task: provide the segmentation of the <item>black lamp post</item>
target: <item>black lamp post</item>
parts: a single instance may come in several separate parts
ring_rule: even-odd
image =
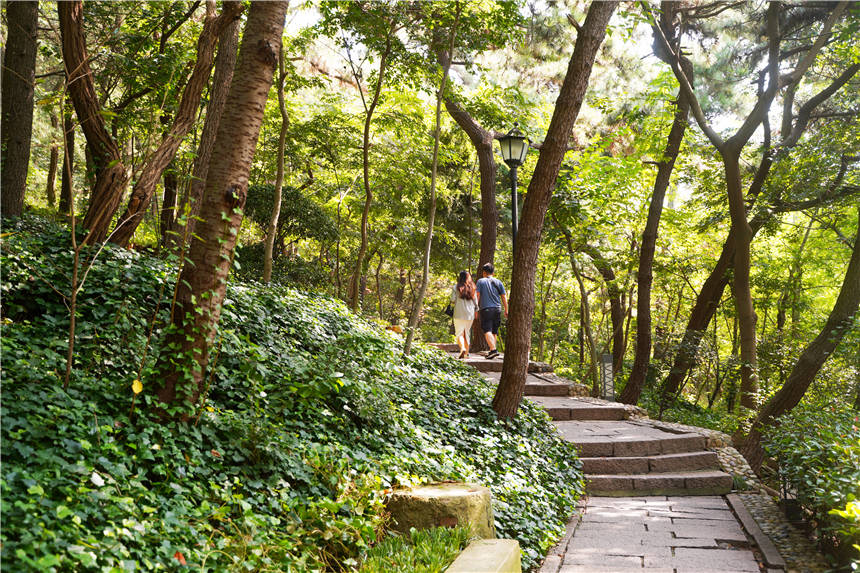
[[[517,195],[517,168],[524,163],[528,147],[528,142],[526,137],[522,134],[518,128],[518,123],[514,123],[513,129],[505,135],[499,138],[503,160],[509,167],[511,171],[512,203],[512,238],[513,246],[515,249],[518,222],[517,221],[518,200]]]

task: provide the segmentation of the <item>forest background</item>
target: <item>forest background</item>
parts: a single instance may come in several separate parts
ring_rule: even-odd
[[[344,300],[354,312],[404,332],[407,354],[414,336],[426,341],[450,341],[449,320],[442,312],[457,272],[491,260],[511,292],[514,316],[501,333],[510,356],[493,406],[502,418],[517,413],[522,356],[551,363],[557,372],[598,389],[598,357],[610,353],[618,397],[672,419],[718,428],[735,435],[755,469],[766,460],[758,442],[777,416],[796,408],[845,415],[860,408],[860,330],[856,316],[860,285],[858,257],[858,10],[854,3],[729,2],[599,3],[610,22],[584,78],[587,87],[568,134],[553,130],[577,48],[589,37],[594,10],[579,2],[324,3],[286,6],[283,46],[270,61],[275,81],[259,98],[259,139],[235,139],[248,158],[247,189],[227,198],[224,262],[212,278],[282,284]],[[59,221],[74,221],[71,317],[88,264],[99,255],[81,248],[108,242],[163,258],[181,269],[195,237],[209,231],[202,192],[209,154],[222,161],[227,144],[215,145],[214,108],[241,123],[244,110],[226,105],[236,47],[250,11],[237,3],[131,2],[8,3],[3,13],[4,75],[18,51],[14,29],[35,38],[31,73],[32,121],[11,110],[15,81],[4,78],[3,217],[32,213]],[[517,122],[534,146],[519,170],[522,220],[514,253],[509,173],[494,142]],[[183,328],[205,330],[194,344],[207,356],[217,329],[220,301],[216,295],[207,311],[215,322]],[[173,301],[188,317],[198,305],[191,278]],[[545,186],[540,157],[561,150],[559,165]],[[184,373],[198,383],[190,401],[198,400],[205,360]],[[171,381],[157,395],[169,405],[177,392]],[[28,156],[16,156],[18,141],[27,141]],[[93,232],[77,238],[74,224]],[[35,13],[21,14],[24,4],[36,5]]]

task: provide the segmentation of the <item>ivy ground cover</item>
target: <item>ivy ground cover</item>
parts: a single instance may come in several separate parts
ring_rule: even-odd
[[[514,422],[502,424],[489,406],[494,388],[464,365],[421,346],[409,357],[402,356],[402,339],[350,313],[340,301],[287,288],[238,283],[230,285],[215,349],[208,392],[188,423],[160,420],[155,414],[155,381],[149,373],[160,352],[164,325],[168,324],[176,268],[135,252],[107,247],[97,258],[78,300],[75,363],[68,388],[63,388],[70,313],[61,295],[67,294],[73,259],[66,230],[31,218],[3,231],[2,264],[2,550],[3,570],[107,571],[172,570],[185,566],[202,571],[246,570],[293,571],[357,569],[368,549],[385,534],[384,497],[392,488],[430,480],[471,480],[491,487],[498,535],[520,540],[526,567],[533,567],[561,532],[583,489],[581,467],[572,446],[560,439],[544,413],[526,402]]]

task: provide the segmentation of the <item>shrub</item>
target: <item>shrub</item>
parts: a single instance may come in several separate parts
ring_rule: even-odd
[[[402,339],[350,314],[342,302],[285,288],[238,283],[229,286],[210,372],[212,382],[191,423],[165,422],[153,416],[155,381],[143,376],[143,391],[135,399],[131,383],[156,360],[167,321],[176,272],[161,261],[109,246],[98,257],[79,300],[75,366],[68,390],[62,387],[69,316],[61,296],[72,261],[65,230],[30,219],[11,229],[2,244],[2,407],[2,558],[5,570],[52,570],[175,569],[184,563],[202,571],[251,569],[284,570],[354,569],[385,529],[384,495],[392,488],[432,480],[464,480],[486,484],[493,492],[497,532],[521,541],[525,566],[531,568],[560,534],[583,489],[581,468],[572,446],[561,439],[542,410],[525,402],[516,420],[503,424],[489,406],[495,388],[466,366],[420,344],[409,358],[402,357]]]
[[[852,548],[852,544],[860,544],[860,524],[856,512],[856,502],[860,497],[860,421],[856,412],[829,407],[806,407],[794,411],[780,418],[780,425],[770,429],[765,436],[765,446],[768,453],[778,459],[782,477],[796,493],[799,503],[814,516],[822,546],[843,563],[860,560],[860,554]]]

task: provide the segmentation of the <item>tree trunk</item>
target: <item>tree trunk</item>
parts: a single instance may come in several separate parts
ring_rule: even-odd
[[[72,181],[74,170],[75,128],[71,110],[68,106],[64,106],[63,113],[63,132],[64,150],[63,164],[61,176],[61,189],[58,209],[61,214],[66,215],[70,213],[72,201]]]
[[[0,157],[0,199],[0,213],[4,217],[17,217],[22,216],[29,164],[32,129],[37,42],[38,1],[6,2],[7,34],[2,74],[2,111],[2,134],[0,138],[3,153]]]
[[[49,206],[53,208],[56,203],[56,194],[55,187],[56,177],[59,161],[59,145],[56,143],[52,143],[50,151],[49,165],[47,177],[46,196]],[[54,112],[51,117],[52,138],[56,137],[56,133],[59,127],[59,116]]]
[[[213,14],[208,14],[198,39],[196,59],[193,70],[184,88],[173,124],[156,149],[146,159],[132,191],[127,208],[120,218],[111,240],[120,246],[127,246],[141,222],[163,172],[173,159],[183,139],[192,128],[202,93],[208,82],[214,61],[216,44],[222,29],[239,16],[240,5],[236,3],[225,3],[222,14],[216,18]]]
[[[591,3],[585,20],[578,31],[577,40],[542,149],[525,198],[514,257],[508,324],[508,336],[502,374],[493,402],[493,407],[500,418],[513,418],[521,401],[527,374],[530,344],[531,324],[534,312],[534,281],[536,265],[545,215],[560,167],[569,144],[570,136],[584,97],[597,52],[604,39],[609,19],[619,3],[612,1]]]
[[[171,405],[178,397],[196,405],[201,392],[209,359],[209,349],[215,337],[244,206],[247,195],[248,178],[258,138],[266,101],[278,60],[287,2],[258,2],[251,5],[236,69],[218,131],[207,176],[200,221],[191,245],[188,264],[184,266],[177,285],[177,307],[164,348],[177,348],[175,353],[162,353],[158,366],[163,382],[157,396],[161,402]]]
[[[740,167],[740,150],[728,149],[722,150],[730,212],[732,233],[735,239],[735,248],[733,282],[733,289],[739,326],[741,357],[741,388],[740,405],[749,409],[755,409],[758,389],[758,375],[756,333],[756,316],[753,305],[750,282],[751,250],[752,230],[747,220]]]
[[[615,273],[609,262],[597,249],[590,245],[583,245],[579,250],[589,256],[600,273],[606,285],[610,307],[610,317],[612,330],[611,337],[612,341],[613,371],[613,378],[617,377],[621,371],[623,363],[624,347],[624,326],[625,312],[623,306],[623,293],[617,282]]]
[[[218,47],[214,67],[214,74],[211,84],[205,120],[192,170],[187,199],[191,206],[187,208],[184,202],[180,207],[180,213],[187,213],[185,236],[189,237],[193,234],[197,218],[201,208],[208,170],[217,134],[231,84],[237,56],[240,24],[238,18],[228,23],[221,31],[218,38]],[[222,11],[228,12],[228,4],[239,4],[239,2],[223,2]]]
[[[466,111],[450,98],[445,98],[445,106],[449,114],[469,138],[475,149],[479,164],[481,199],[481,243],[478,265],[474,273],[475,277],[481,277],[481,267],[486,263],[493,263],[497,239],[498,213],[495,189],[497,168],[493,151],[494,133],[485,129]],[[470,346],[470,352],[476,353],[489,348],[480,326],[480,319],[473,322]]]
[[[87,149],[93,158],[95,177],[88,209],[82,225],[90,232],[84,242],[91,244],[104,242],[107,237],[110,223],[117,209],[128,180],[128,176],[118,146],[106,128],[102,115],[102,110],[96,94],[85,39],[82,28],[83,9],[81,0],[58,1],[63,58],[70,96],[87,142]]]
[[[353,274],[351,278],[349,295],[351,307],[354,313],[359,311],[360,297],[359,289],[360,281],[364,266],[364,259],[367,252],[368,242],[368,221],[373,198],[372,190],[370,185],[369,164],[370,130],[372,117],[378,103],[392,45],[389,36],[381,56],[376,85],[370,104],[365,107],[365,118],[362,145],[362,158],[363,180],[365,195],[365,202],[362,214],[361,229],[361,242]]]
[[[803,350],[783,387],[764,404],[753,422],[750,432],[743,441],[741,452],[754,470],[758,471],[761,466],[764,454],[761,444],[761,433],[764,427],[775,423],[777,418],[793,409],[800,401],[827,359],[837,347],[847,330],[852,326],[860,301],[860,224],[858,224],[853,250],[839,294],[832,310],[819,335]]]
[[[637,404],[647,377],[650,360],[652,338],[651,329],[651,290],[653,282],[652,270],[657,236],[665,195],[686,129],[690,105],[682,90],[678,92],[677,105],[672,126],[669,133],[663,159],[659,162],[646,222],[642,238],[637,276],[637,314],[635,356],[629,379],[619,398],[620,403]],[[688,77],[692,80],[691,72]]]
[[[454,47],[459,19],[462,6],[458,1],[456,9],[455,19],[449,35],[448,49],[444,57],[442,78],[437,94],[435,117],[434,144],[432,158],[430,196],[429,216],[423,256],[423,270],[422,279],[409,320],[404,348],[404,354],[408,356],[411,350],[411,346],[429,283],[430,262],[431,250],[434,232],[436,209],[436,188],[439,150],[441,131],[441,110],[450,68],[454,53]]]
[[[274,187],[274,203],[265,240],[264,259],[263,282],[267,284],[271,282],[274,244],[281,210],[284,175],[284,157],[286,137],[289,126],[289,118],[285,103],[284,85],[285,75],[284,54],[282,49],[279,55],[279,72],[277,86],[279,109],[281,116],[281,125],[279,131],[279,135],[276,159],[276,179]]]
[[[176,216],[176,209],[178,197],[178,189],[179,185],[178,180],[175,161],[171,161],[170,166],[164,171],[163,178],[163,200],[159,215],[160,215],[160,230],[161,232],[160,243],[162,247],[166,247],[173,243],[174,223]]]

